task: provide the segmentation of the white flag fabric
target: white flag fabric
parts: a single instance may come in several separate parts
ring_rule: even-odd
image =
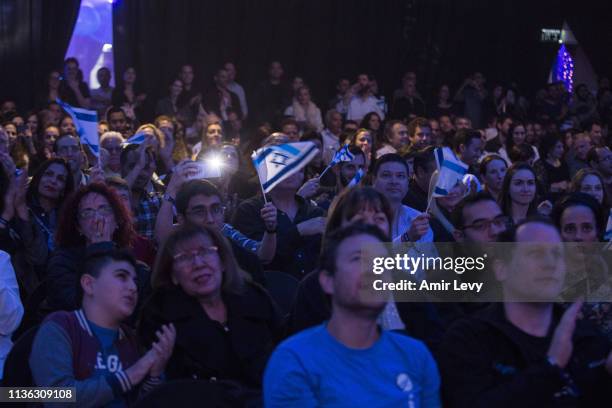
[[[353,178],[349,183],[347,186],[349,188],[353,187],[359,184],[360,181],[364,174],[364,170],[363,169],[359,169]]]
[[[462,183],[464,175],[467,174],[468,166],[457,158],[450,148],[446,147],[441,148],[436,148],[434,153],[439,174],[438,180],[433,192],[433,197],[442,197],[447,196],[452,188],[458,183]]]
[[[147,134],[143,132],[138,132],[123,142],[122,145],[125,146],[132,144],[140,145],[141,144],[146,140]]]
[[[295,173],[308,164],[318,154],[318,149],[313,142],[308,141],[306,142],[290,143],[263,147],[254,152],[251,157],[258,174],[263,190],[266,194],[282,181]]]
[[[73,107],[58,99],[57,102],[72,118],[80,138],[81,143],[87,145],[95,156],[99,158],[99,153],[100,149],[99,144],[97,112],[94,110],[89,110]]]

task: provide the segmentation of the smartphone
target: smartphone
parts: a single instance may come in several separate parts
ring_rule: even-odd
[[[209,160],[199,160],[192,163],[198,167],[198,172],[190,174],[188,178],[189,180],[194,179],[198,179],[221,178],[221,170],[220,165],[216,162]]]

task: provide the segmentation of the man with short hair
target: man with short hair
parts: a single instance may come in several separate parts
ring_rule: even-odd
[[[426,346],[419,341],[404,334],[380,329],[377,324],[377,318],[386,306],[387,296],[364,293],[364,274],[371,271],[364,271],[361,260],[365,260],[364,246],[368,248],[369,256],[388,256],[383,244],[385,237],[377,227],[357,224],[339,229],[326,238],[321,257],[319,280],[324,292],[331,297],[332,311],[329,321],[301,332],[280,344],[270,358],[264,376],[264,401],[266,407],[305,406],[393,406],[440,407],[439,390],[440,380],[435,361]]]
[[[588,128],[589,135],[594,146],[599,147],[606,145],[605,140],[603,138],[602,123],[595,121],[593,121]]]
[[[292,118],[285,118],[280,124],[280,132],[288,137],[290,143],[298,142],[300,140],[299,127],[297,122]]]
[[[240,108],[242,115],[241,120],[247,119],[248,113],[248,108],[244,89],[241,85],[236,82],[236,78],[237,72],[234,62],[226,62],[223,66],[228,75],[228,81],[227,88],[232,92],[238,96],[240,103]]]
[[[590,136],[586,133],[579,133],[574,136],[574,138],[572,146],[566,157],[566,159],[569,169],[571,179],[578,171],[583,168],[589,167],[588,154],[593,145],[591,141]]]
[[[469,172],[473,174],[477,174],[477,167],[478,161],[482,154],[483,143],[481,133],[475,130],[465,129],[459,129],[456,133],[453,142],[453,149],[458,158],[464,163],[469,166]]]
[[[510,127],[511,127],[513,123],[513,119],[509,116],[503,116],[498,118],[496,126],[497,128],[497,136],[492,138],[486,142],[484,149],[485,151],[498,154],[497,153],[502,147],[506,146],[506,140],[509,136]]]
[[[455,229],[452,234],[457,242],[483,243],[492,242],[497,242],[500,234],[506,230],[509,224],[509,219],[503,213],[496,201],[488,193],[480,192],[473,196],[469,196],[460,202],[451,215],[452,223]]]
[[[110,107],[106,114],[106,118],[111,131],[119,132],[126,139],[130,137],[129,131],[129,126],[127,116],[121,107]]]
[[[96,73],[97,79],[100,85],[99,88],[91,90],[91,108],[96,110],[98,113],[98,117],[102,118],[107,108],[111,105],[112,93],[114,88],[110,86],[111,74],[110,70],[105,67],[100,67]]]
[[[456,130],[465,129],[471,129],[472,127],[470,119],[466,117],[459,116],[455,118],[454,122],[454,126]]]
[[[141,394],[145,393],[162,382],[162,375],[173,350],[176,332],[172,323],[160,327],[156,343],[142,356],[132,331],[123,324],[133,313],[138,301],[136,262],[130,254],[116,250],[107,252],[95,253],[86,258],[80,280],[80,287],[82,294],[82,309],[56,312],[48,316],[38,330],[33,342],[29,363],[35,385],[39,387],[75,387],[74,394],[78,406],[126,406]],[[140,391],[135,390],[140,383]]]
[[[385,145],[376,151],[376,159],[388,153],[396,153],[404,146],[408,145],[409,143],[408,131],[406,126],[401,120],[392,120],[385,125],[384,134]]]
[[[219,68],[214,75],[214,86],[203,96],[202,105],[208,113],[214,112],[220,116],[222,120],[227,120],[227,110],[230,109],[238,113],[239,117],[242,118],[242,112],[239,99],[237,95],[228,89],[229,79],[228,72],[223,68]]]
[[[325,164],[329,164],[333,157],[336,151],[340,148],[340,144],[344,142],[340,140],[340,135],[342,132],[342,116],[336,109],[329,109],[325,116],[325,124],[326,126],[321,133],[323,144],[323,157]]]
[[[392,153],[383,156],[376,161],[373,173],[373,187],[387,198],[393,215],[391,222],[392,228],[390,232],[391,237],[394,241],[411,242],[433,242],[434,236],[429,224],[429,215],[402,204],[402,202],[409,188],[409,172],[408,165],[401,156]]]
[[[273,126],[276,126],[282,117],[284,110],[291,102],[291,89],[288,83],[283,79],[284,71],[282,65],[279,61],[272,61],[269,66],[268,71],[268,79],[260,83],[256,89],[252,103],[253,116],[257,124],[267,122]]]
[[[350,83],[349,79],[345,78],[340,78],[337,83],[336,88],[336,96],[329,101],[328,105],[330,109],[334,109],[338,111],[341,115],[343,119],[346,115],[348,110],[348,105],[350,102],[350,98],[351,94],[350,89]]]
[[[87,185],[89,181],[89,175],[83,172],[82,168],[86,160],[85,154],[78,138],[69,134],[62,135],[55,141],[54,150],[57,156],[66,160],[70,168],[73,177],[74,185],[74,190],[77,190],[79,187]]]
[[[434,171],[436,170],[436,164],[433,145],[419,151],[414,155],[413,166],[413,170],[409,185],[408,192],[403,200],[403,204],[422,212],[426,210],[428,202],[428,198],[429,184]]]
[[[457,321],[447,332],[437,354],[444,383],[442,391],[445,404],[450,407],[487,406],[601,406],[608,399],[612,369],[612,356],[609,343],[589,322],[576,319],[582,302],[578,301],[564,311],[554,303],[563,290],[566,272],[564,249],[558,230],[550,221],[543,219],[528,219],[507,233],[506,239],[517,244],[497,252],[495,259],[486,260],[492,265],[496,279],[501,283],[504,303],[494,303],[473,315]]]
[[[430,127],[432,134],[432,142],[434,146],[438,147],[442,147],[445,143],[445,139],[438,120],[434,119],[430,119],[429,121]]]
[[[428,120],[424,118],[415,118],[409,122],[407,126],[408,136],[409,141],[410,145],[413,150],[419,150],[424,148],[432,144],[432,138],[431,129]]]
[[[373,94],[371,88],[370,79],[368,75],[364,73],[358,75],[357,82],[353,87],[354,88],[353,95],[350,101],[346,117],[350,120],[361,121],[365,115],[371,112],[376,112],[383,121],[385,116],[385,115],[378,104],[378,99]]]

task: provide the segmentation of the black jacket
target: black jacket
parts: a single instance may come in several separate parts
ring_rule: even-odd
[[[61,248],[54,251],[51,256],[47,268],[47,305],[52,311],[61,310],[68,311],[78,309],[81,303],[80,294],[80,273],[82,263],[89,254],[107,251],[113,249],[116,245],[112,242],[102,242],[85,247]],[[137,262],[137,278],[139,299],[135,314],[143,302],[150,292],[150,270],[147,265],[141,262]]]
[[[168,379],[184,379],[188,378],[226,380],[234,381],[249,387],[261,387],[263,372],[269,357],[282,333],[279,316],[275,305],[265,290],[258,285],[248,283],[242,295],[224,294],[223,298],[227,311],[227,322],[225,327],[218,322],[210,319],[196,298],[187,295],[178,287],[155,290],[143,309],[138,331],[144,347],[149,348],[155,339],[155,333],[162,324],[174,323],[177,333],[174,351],[166,367],[166,375]]]
[[[586,322],[578,320],[573,339],[573,354],[564,371],[572,378],[578,395],[568,395],[571,388],[563,377],[563,372],[547,362],[546,355],[554,331],[563,311],[556,308],[548,337],[542,338],[531,336],[521,331],[505,318],[503,303],[494,303],[472,316],[458,321],[448,330],[442,342],[438,355],[438,362],[441,374],[443,398],[447,407],[551,407],[582,406],[587,407],[610,406],[610,390],[612,379],[603,366],[611,347],[603,336]]]

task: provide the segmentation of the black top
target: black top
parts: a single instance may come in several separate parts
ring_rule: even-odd
[[[409,180],[409,189],[406,195],[403,200],[403,204],[415,209],[423,213],[427,208],[428,199],[427,192],[421,189],[414,179]]]
[[[291,91],[289,86],[285,81],[278,84],[273,84],[268,81],[265,81],[259,84],[254,94],[254,98],[248,105],[253,106],[254,114],[257,123],[261,123],[265,121],[269,122],[274,126],[283,116],[284,110],[291,102]]]
[[[573,338],[573,354],[565,370],[573,380],[577,393],[572,395],[568,384],[559,369],[547,363],[546,355],[554,330],[561,317],[562,309],[556,309],[548,335],[542,338],[529,335],[516,327],[506,319],[502,303],[494,303],[472,316],[458,321],[450,327],[443,340],[437,358],[441,374],[444,379],[442,391],[445,407],[548,407],[575,406],[596,407],[609,405],[609,388],[612,384],[612,377],[606,372],[603,364],[610,350],[607,340],[589,323],[578,319]]]
[[[75,93],[73,89],[68,85],[66,81],[61,81],[59,89],[59,96],[62,101],[74,107],[82,107],[79,103]],[[84,98],[90,98],[90,91],[87,84],[81,80],[78,87],[81,93]]]
[[[267,361],[282,333],[282,329],[276,307],[266,291],[258,285],[247,283],[242,294],[222,294],[227,311],[227,322],[223,324],[209,318],[205,311],[195,297],[188,296],[178,286],[155,290],[150,299],[146,302],[138,328],[139,337],[143,342],[143,347],[148,349],[156,338],[155,334],[161,325],[173,323],[176,329],[176,340],[173,353],[167,365],[165,373],[168,380],[188,378],[230,380],[252,387],[260,387]]]
[[[324,210],[313,205],[308,201],[299,196],[295,196],[298,203],[298,210],[293,221],[282,211],[277,211],[277,244],[275,257],[266,269],[287,272],[300,279],[315,268],[321,244],[321,234],[305,236],[300,235],[297,228],[298,224],[307,220],[325,215]],[[232,225],[248,237],[260,241],[263,237],[266,227],[259,213],[264,205],[264,200],[260,195],[243,201],[238,207],[235,212]]]

